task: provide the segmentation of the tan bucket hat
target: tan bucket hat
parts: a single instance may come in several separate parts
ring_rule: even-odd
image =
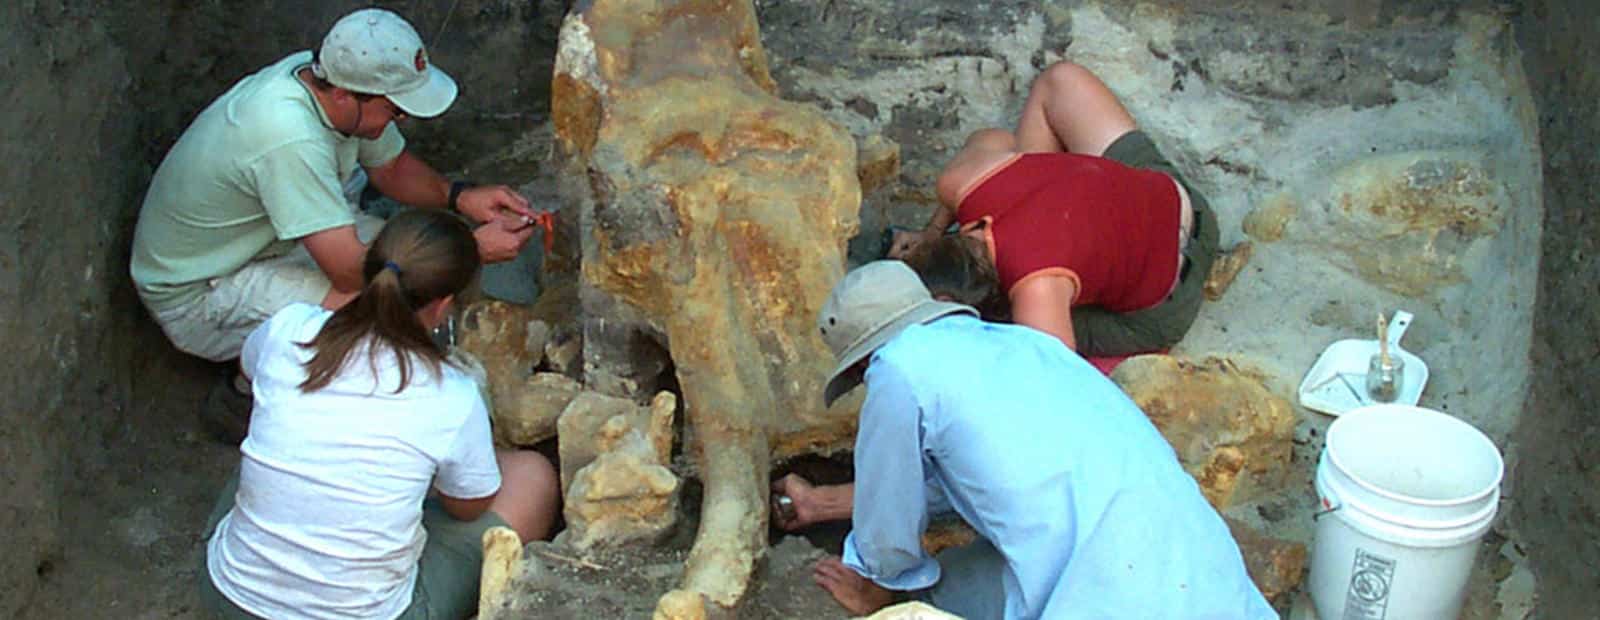
[[[818,325],[823,338],[839,362],[825,385],[824,399],[827,406],[860,383],[859,377],[845,372],[911,325],[922,324],[947,315],[962,313],[978,316],[978,312],[970,306],[934,300],[918,276],[903,262],[896,260],[878,260],[849,271],[833,289],[818,318]]]
[[[458,95],[458,86],[451,77],[431,64],[420,36],[406,20],[393,12],[383,9],[369,8],[352,12],[336,22],[323,40],[313,72],[333,85],[357,93],[385,96],[408,115],[419,118],[435,117],[446,111]]]

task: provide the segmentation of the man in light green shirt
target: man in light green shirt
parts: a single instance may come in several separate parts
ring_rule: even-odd
[[[297,52],[239,81],[199,114],[167,155],[153,178],[137,223],[130,271],[141,299],[178,349],[216,362],[237,358],[244,339],[262,321],[291,302],[309,302],[336,309],[360,292],[365,244],[382,222],[356,212],[343,195],[343,184],[361,169],[379,191],[399,202],[422,207],[455,208],[479,225],[475,233],[485,262],[513,259],[533,233],[528,202],[506,186],[469,187],[449,181],[409,151],[393,121],[409,116],[424,118],[441,115],[457,97],[455,81],[431,64],[419,36],[402,17],[381,9],[362,9],[344,17],[331,28],[317,53]]]

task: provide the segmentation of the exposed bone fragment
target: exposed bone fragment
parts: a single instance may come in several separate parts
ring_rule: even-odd
[[[505,527],[494,527],[486,531],[482,537],[483,559],[480,580],[479,608],[477,616],[480,620],[497,620],[505,606],[508,592],[514,578],[522,572],[523,545],[515,531]]]
[[[578,471],[592,462],[600,454],[614,449],[626,431],[636,429],[641,433],[649,448],[645,463],[664,466],[669,463],[672,437],[672,422],[677,399],[669,392],[658,393],[649,407],[638,406],[632,400],[586,391],[578,394],[567,405],[557,422],[562,488],[568,490]],[[609,434],[603,430],[617,418],[614,429]]]
[[[1249,262],[1253,252],[1253,244],[1248,241],[1243,241],[1231,248],[1218,254],[1203,286],[1203,291],[1207,300],[1216,301],[1221,299],[1245,265]]]
[[[922,602],[918,601],[911,601],[886,607],[871,615],[866,617],[866,620],[962,620],[959,616],[954,615]]]
[[[705,598],[701,593],[679,589],[670,591],[662,596],[659,600],[653,615],[653,620],[706,620],[708,616]]]
[[[562,533],[563,540],[576,549],[586,550],[600,546],[617,546],[639,541],[654,542],[669,533],[676,522],[679,481],[673,473],[658,462],[654,447],[639,429],[631,425],[627,415],[615,415],[601,427],[597,444],[600,454],[574,474],[565,496],[565,517],[569,528]]]
[[[657,393],[652,399],[649,407],[647,423],[641,428],[652,449],[656,463],[665,465],[670,462],[674,436],[673,426],[678,404],[678,400],[674,393],[663,391]]]
[[[754,563],[765,552],[768,469],[774,455],[826,452],[850,445],[859,398],[824,409],[819,391],[833,360],[812,322],[844,265],[844,242],[855,232],[860,198],[855,146],[849,135],[810,106],[780,101],[769,73],[750,1],[592,0],[575,5],[562,27],[552,92],[552,111],[565,195],[579,206],[586,384],[592,389],[631,397],[650,392],[660,370],[638,353],[654,347],[668,352],[686,406],[685,452],[692,456],[704,482],[699,533],[689,555],[680,595],[662,597],[662,608],[701,596],[724,610],[735,606],[746,591]]]

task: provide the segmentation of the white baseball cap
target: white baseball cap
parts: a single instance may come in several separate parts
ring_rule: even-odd
[[[337,21],[323,40],[313,72],[333,85],[356,93],[385,96],[408,115],[421,118],[439,116],[452,104],[458,93],[458,86],[452,78],[431,64],[421,38],[413,27],[399,15],[385,9],[369,8],[355,11]]]

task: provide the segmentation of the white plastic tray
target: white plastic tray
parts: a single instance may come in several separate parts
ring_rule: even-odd
[[[1304,377],[1298,390],[1301,405],[1313,410],[1336,416],[1352,409],[1378,403],[1370,398],[1366,390],[1366,377],[1371,357],[1379,352],[1378,340],[1345,339],[1332,343],[1318,358]],[[1403,382],[1394,404],[1417,405],[1429,376],[1428,368],[1423,360],[1401,348],[1399,342],[1414,317],[1410,312],[1397,311],[1387,329],[1389,355],[1403,360]]]

